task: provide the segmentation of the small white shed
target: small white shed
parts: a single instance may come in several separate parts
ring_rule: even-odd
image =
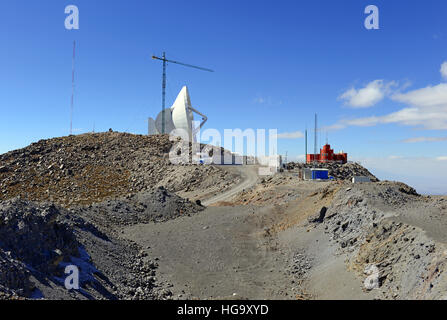
[[[352,179],[352,183],[362,183],[371,182],[371,179],[369,177],[365,176],[354,176]]]

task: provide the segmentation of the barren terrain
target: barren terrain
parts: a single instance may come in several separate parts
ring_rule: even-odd
[[[199,215],[174,220],[164,224],[138,224],[125,229],[124,237],[143,245],[149,255],[159,257],[161,264],[158,276],[171,285],[174,297],[207,299],[224,298],[259,299],[444,299],[447,280],[444,273],[447,251],[445,247],[446,213],[445,197],[432,198],[420,196],[411,188],[403,184],[394,182],[373,182],[354,185],[348,181],[322,182],[298,181],[296,172],[292,171],[270,177],[260,177],[258,183],[230,198],[224,199],[219,198]],[[377,287],[368,291],[363,282],[370,275],[364,272],[371,265],[378,267]],[[322,207],[325,213],[321,216]]]
[[[420,196],[410,187],[398,182],[379,181],[368,171],[356,163],[331,168],[335,181],[302,181],[299,177],[300,164],[292,164],[283,172],[270,176],[258,176],[258,166],[172,165],[168,159],[172,144],[167,136],[140,136],[109,132],[44,140],[23,149],[0,155],[0,298],[7,299],[305,299],[445,299],[447,250],[447,197]],[[81,290],[66,290],[63,284],[65,265],[76,264],[81,270]],[[353,185],[349,178],[360,173],[371,176],[374,182]],[[364,284],[366,278],[373,279],[373,287]]]

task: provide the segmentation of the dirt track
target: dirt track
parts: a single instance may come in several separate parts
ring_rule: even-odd
[[[258,166],[230,166],[226,169],[234,171],[242,177],[242,181],[237,185],[233,187],[229,190],[223,193],[219,193],[208,199],[202,202],[204,206],[208,206],[215,203],[229,199],[245,189],[248,189],[255,185],[259,178],[257,171],[258,171]]]

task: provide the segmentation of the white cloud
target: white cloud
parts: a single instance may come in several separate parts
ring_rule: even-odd
[[[322,130],[327,131],[331,131],[340,130],[346,128],[346,125],[343,123],[342,122],[344,121],[340,121],[332,125],[326,126],[323,127]]]
[[[405,108],[399,111],[383,117],[385,123],[400,123],[405,125],[422,127],[426,129],[439,130],[447,130],[447,83],[441,83],[441,84],[420,89],[408,92],[403,94],[401,93],[394,95],[392,99],[406,104],[410,106],[410,108]]]
[[[256,104],[260,104],[268,106],[279,106],[283,104],[282,100],[276,100],[269,96],[268,97],[258,96],[252,101]]]
[[[441,69],[440,70],[441,74],[443,77],[443,78],[447,79],[447,61],[445,62],[441,65]]]
[[[437,157],[436,160],[439,161],[447,161],[447,156],[439,156],[441,157]]]
[[[373,126],[379,123],[380,122],[380,118],[373,116],[374,117],[369,117],[354,119],[345,122],[349,125],[352,126],[359,126],[364,127]]]
[[[447,83],[442,83],[435,86],[430,86],[405,93],[400,93],[394,94],[391,98],[392,100],[406,104],[407,107],[395,112],[382,116],[375,116],[352,119],[344,119],[333,125],[325,128],[334,130],[341,129],[351,126],[374,126],[380,124],[388,124],[392,123],[415,127],[419,127],[430,130],[447,130]]]
[[[345,119],[341,120],[334,124],[329,126],[323,127],[322,130],[327,131],[340,130],[350,126],[368,127],[377,125],[381,122],[381,118],[379,117],[373,116],[371,117],[360,118],[354,119]]]
[[[423,88],[409,91],[405,93],[397,92],[391,95],[391,87],[396,85],[396,82],[390,82],[386,84],[381,80],[376,80],[367,85],[367,87],[359,90],[351,89],[344,93],[340,98],[346,100],[349,105],[356,107],[366,107],[370,106],[384,98],[384,96],[389,96],[391,100],[407,105],[400,110],[386,115],[351,119],[344,119],[324,129],[328,130],[336,130],[345,128],[349,126],[374,126],[380,124],[388,124],[392,123],[431,130],[447,130],[447,83],[442,83],[432,86],[430,85]],[[441,74],[447,78],[447,61],[441,65]],[[399,89],[402,90],[407,86],[405,85]]]
[[[385,95],[389,92],[391,86],[397,85],[395,82],[386,83],[382,80],[375,80],[367,84],[365,88],[358,89],[352,88],[343,93],[339,98],[339,100],[344,100],[347,105],[354,108],[368,108],[373,106],[379,102],[384,99]]]
[[[411,91],[406,93],[400,93],[393,95],[392,99],[396,101],[403,102],[415,107],[426,108],[436,108],[441,106],[445,106],[447,102],[447,84],[443,83],[435,86],[428,86],[424,88],[416,90]]]
[[[430,142],[436,142],[447,141],[447,137],[414,137],[416,138],[411,138],[403,140],[402,141],[402,142],[407,143],[411,143]]]
[[[304,137],[304,135],[301,131],[297,131],[295,132],[289,132],[277,134],[277,138],[280,139],[299,139]]]

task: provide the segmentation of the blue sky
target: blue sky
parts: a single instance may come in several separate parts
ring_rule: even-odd
[[[168,58],[215,69],[214,74],[174,65],[168,65],[167,105],[171,105],[183,85],[188,85],[193,105],[210,117],[206,127],[221,130],[225,128],[277,128],[279,133],[298,138],[306,127],[313,129],[313,113],[318,113],[323,132],[320,136],[322,144],[328,131],[329,142],[337,149],[347,151],[351,160],[359,160],[381,178],[398,179],[416,186],[422,192],[447,193],[444,181],[447,177],[447,118],[447,65],[442,66],[447,60],[447,1],[364,1],[360,0],[326,1],[160,1],[138,0],[119,1],[49,0],[42,1],[2,0],[0,7],[0,153],[25,146],[40,139],[68,135],[71,86],[71,54],[73,40],[77,42],[75,107],[73,123],[76,132],[116,130],[143,134],[147,132],[147,116],[155,116],[159,112],[161,101],[161,63],[150,59],[151,55],[166,52]],[[279,139],[278,151],[283,154],[287,151],[291,159],[298,159],[304,152],[304,139]],[[65,6],[71,4],[78,6],[80,13],[80,30],[65,30]],[[364,28],[365,6],[373,4],[379,8],[380,30],[368,30]]]

